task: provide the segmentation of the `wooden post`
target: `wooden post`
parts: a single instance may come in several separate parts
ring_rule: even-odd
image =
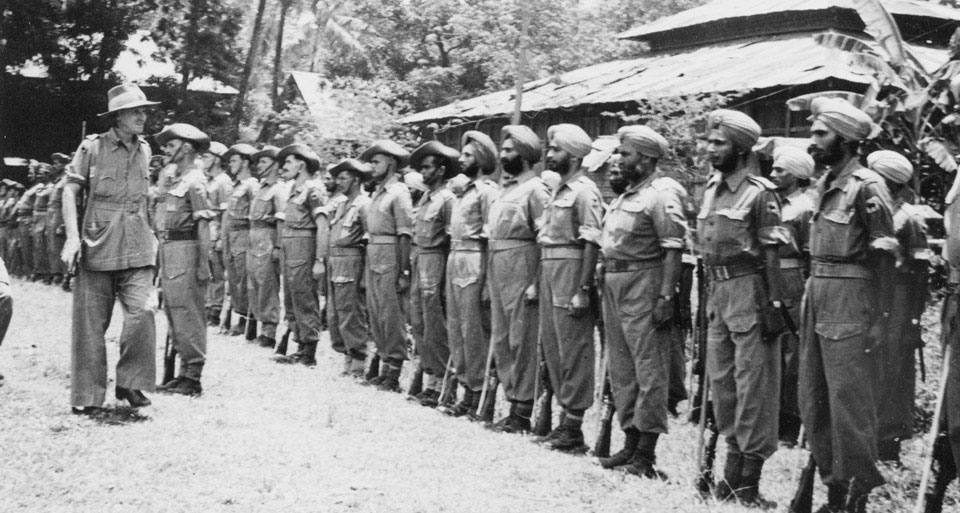
[[[524,74],[527,63],[526,60],[526,50],[528,35],[528,23],[526,11],[524,7],[524,1],[519,3],[521,19],[521,32],[519,48],[519,54],[517,62],[517,71],[516,84],[515,103],[512,124],[517,125],[521,124],[522,114],[522,100],[524,81]]]

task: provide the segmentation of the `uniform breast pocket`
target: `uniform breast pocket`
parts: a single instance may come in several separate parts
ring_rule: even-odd
[[[569,229],[573,228],[575,198],[571,197],[567,198],[558,199],[551,204],[547,221],[547,225],[541,228],[548,231],[547,235],[552,238],[562,237],[567,233]]]
[[[525,220],[520,209],[520,205],[513,202],[503,202],[498,205],[499,214],[494,218],[496,223],[495,229],[495,233],[502,236],[510,233],[510,228],[515,224],[525,224]]]
[[[717,210],[715,218],[713,220],[716,224],[716,232],[719,248],[722,254],[729,254],[737,252],[743,247],[745,239],[751,236],[749,233],[749,209],[724,208]]]
[[[92,194],[96,198],[116,199],[120,197],[124,190],[124,185],[121,180],[117,177],[117,172],[113,169],[101,169],[100,174],[96,181],[95,189]]]
[[[440,213],[439,209],[430,209],[424,213],[420,220],[416,224],[416,229],[417,235],[428,237],[432,236],[437,231],[436,226],[440,218]]]
[[[819,213],[813,222],[815,233],[811,234],[811,252],[815,254],[823,254],[837,256],[847,256],[847,249],[854,238],[854,231],[855,227],[853,223],[854,211],[850,209],[834,209]]]

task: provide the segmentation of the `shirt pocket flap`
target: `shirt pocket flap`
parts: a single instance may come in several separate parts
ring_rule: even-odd
[[[854,214],[854,210],[835,209],[829,210],[822,213],[823,218],[832,222],[842,224],[849,224],[851,221]]]
[[[723,208],[716,211],[717,214],[732,220],[742,221],[747,217],[750,211],[749,209]]]
[[[621,203],[621,209],[624,211],[634,213],[640,213],[644,211],[644,206],[641,202],[635,201],[629,201]]]
[[[841,340],[860,335],[864,333],[865,329],[863,325],[859,323],[832,323],[820,322],[815,324],[815,332],[819,335],[832,340]]]
[[[551,204],[558,208],[572,208],[575,202],[575,197],[571,196],[557,199]]]
[[[170,189],[166,192],[170,195],[179,198],[183,198],[187,193],[189,188],[188,186],[178,185],[178,186]]]
[[[740,333],[745,333],[750,331],[758,322],[758,313],[744,313],[726,318],[726,324],[731,332]]]

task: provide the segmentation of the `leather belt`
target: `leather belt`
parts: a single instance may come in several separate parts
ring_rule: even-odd
[[[451,251],[466,251],[475,252],[482,251],[483,247],[482,242],[477,240],[451,240]]]
[[[227,221],[227,231],[234,231],[249,230],[250,226],[249,221],[245,220],[231,220],[233,219]]]
[[[866,279],[871,280],[875,278],[875,273],[868,268],[862,265],[853,263],[836,263],[813,261],[811,268],[811,275],[818,277],[826,277],[849,278]]]
[[[725,266],[721,265],[711,265],[705,266],[705,271],[709,279],[713,281],[725,281],[740,277],[759,273],[761,269],[756,263],[751,263],[745,262],[743,263],[737,263]]]
[[[304,228],[305,229],[292,228],[288,228],[284,227],[281,231],[281,237],[316,237],[316,229]]]
[[[349,257],[363,256],[364,249],[361,247],[354,246],[350,247],[338,247],[334,246],[329,248],[329,256],[334,257],[344,257],[351,256]]]
[[[604,272],[609,273],[614,273],[635,271],[654,268],[663,266],[663,262],[662,259],[655,259],[634,261],[611,259],[606,259],[603,261],[604,265]]]
[[[448,254],[447,246],[441,246],[437,247],[425,248],[416,247],[412,250],[417,254]]]
[[[804,268],[804,262],[799,259],[795,259],[790,258],[786,259],[780,259],[780,269],[793,269]]]
[[[394,235],[369,235],[368,242],[370,244],[396,244],[398,241],[398,236]]]
[[[196,230],[179,230],[177,231],[169,231],[161,232],[161,239],[164,241],[195,241],[199,239]]]
[[[113,211],[121,211],[133,213],[139,212],[143,204],[143,200],[123,202],[115,202],[100,200],[94,200],[92,203],[92,207],[96,209],[110,210]]]
[[[578,246],[546,246],[541,249],[541,260],[560,259],[582,259],[583,255],[583,248]]]
[[[491,251],[503,251],[537,244],[534,240],[526,239],[504,239],[500,240],[488,240],[488,249]]]
[[[275,224],[260,220],[251,220],[250,223],[250,227],[254,229],[272,229],[276,227]]]

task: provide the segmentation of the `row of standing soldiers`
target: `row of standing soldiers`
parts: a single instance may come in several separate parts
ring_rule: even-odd
[[[60,286],[69,291],[69,274],[59,258],[65,239],[62,215],[62,192],[66,182],[65,169],[71,158],[64,153],[54,153],[51,157],[53,164],[31,161],[28,168],[27,182],[29,187],[10,179],[0,180],[0,255],[7,264],[9,272],[15,276]]]

